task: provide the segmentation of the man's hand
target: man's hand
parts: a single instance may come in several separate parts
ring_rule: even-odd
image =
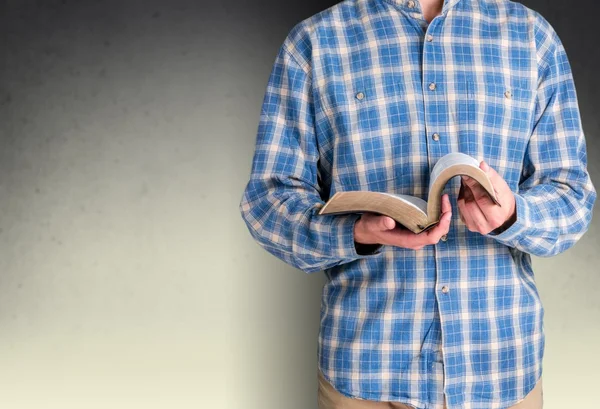
[[[386,216],[370,213],[366,213],[361,216],[355,224],[354,233],[356,243],[390,245],[417,250],[421,249],[426,245],[438,243],[442,236],[448,233],[451,219],[451,207],[448,195],[444,194],[442,197],[442,202],[441,209],[442,213],[440,222],[432,228],[421,233],[417,234],[401,226],[396,226],[395,220]]]
[[[496,193],[500,206],[496,205],[482,186],[475,180],[467,176],[461,176],[461,186],[457,202],[460,218],[470,231],[474,232],[478,232],[484,235],[496,230],[496,234],[508,228],[513,223],[516,218],[516,205],[514,195],[510,188],[502,177],[483,160],[479,166],[488,175]]]

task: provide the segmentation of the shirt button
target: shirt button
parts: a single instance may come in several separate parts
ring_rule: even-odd
[[[442,292],[444,293],[448,293],[449,292],[449,288],[447,286],[443,286],[442,288]]]
[[[447,234],[443,234],[445,235],[441,236],[441,240],[445,242],[447,241]]]
[[[434,90],[436,89],[436,84],[432,82],[432,83],[429,84],[429,89],[433,91]]]
[[[505,96],[505,97],[510,99],[512,95],[511,91],[507,90],[507,92],[506,90],[504,94]]]
[[[433,133],[432,138],[435,141],[439,141],[440,137],[438,133]]]
[[[409,0],[407,3],[407,6],[410,8],[414,8],[415,6],[415,2],[413,0]]]
[[[364,95],[365,96],[363,92],[360,92],[356,94],[356,98],[359,100],[360,100],[364,99]]]
[[[433,36],[431,35],[427,35],[426,38],[428,42],[429,40],[429,42],[433,41]]]

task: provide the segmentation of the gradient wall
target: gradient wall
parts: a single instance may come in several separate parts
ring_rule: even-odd
[[[316,409],[317,337],[322,273],[308,275],[292,268],[265,252],[251,239],[237,209],[249,174],[260,107],[266,83],[278,48],[293,24],[336,3],[332,1],[216,1],[168,0],[125,1],[1,1],[0,86],[0,409],[120,409],[153,408]],[[547,341],[544,375],[546,409],[598,407],[600,323],[599,217],[578,245],[558,257],[534,260],[538,286],[545,304]],[[544,15],[560,34],[572,63],[588,144],[590,168],[594,182],[600,187],[599,105],[597,7],[594,1],[539,1],[524,2]]]

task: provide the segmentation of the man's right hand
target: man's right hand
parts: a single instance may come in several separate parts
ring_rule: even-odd
[[[365,213],[356,221],[354,229],[354,234],[355,242],[365,244],[376,244],[389,245],[416,250],[422,249],[424,246],[438,243],[442,236],[448,233],[450,225],[451,215],[451,207],[448,194],[443,194],[441,208],[442,213],[440,222],[429,230],[416,234],[402,226],[396,226],[396,221],[390,217],[371,213]]]

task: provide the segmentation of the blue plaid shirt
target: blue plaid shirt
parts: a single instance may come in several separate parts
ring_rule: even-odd
[[[318,367],[337,390],[347,396],[371,400],[404,402],[418,408],[443,408],[444,394],[449,409],[505,409],[523,399],[541,377],[544,348],[544,310],[537,290],[530,255],[553,256],[570,248],[589,228],[596,193],[587,170],[585,141],[572,74],[564,47],[551,25],[537,12],[508,0],[444,0],[442,13],[427,24],[417,0],[347,0],[297,24],[284,41],[273,66],[262,107],[250,179],[241,200],[240,211],[253,238],[271,254],[307,273],[324,271],[327,279],[323,288],[318,349]],[[317,215],[326,200],[339,190],[368,190],[412,195],[426,199],[430,173],[438,158],[456,150],[487,161],[506,181],[516,196],[517,221],[499,235],[471,233],[459,218],[456,203],[461,178],[454,178],[445,186],[454,210],[448,239],[416,251],[392,246],[378,246],[367,253],[354,245],[353,227],[360,214]]]

